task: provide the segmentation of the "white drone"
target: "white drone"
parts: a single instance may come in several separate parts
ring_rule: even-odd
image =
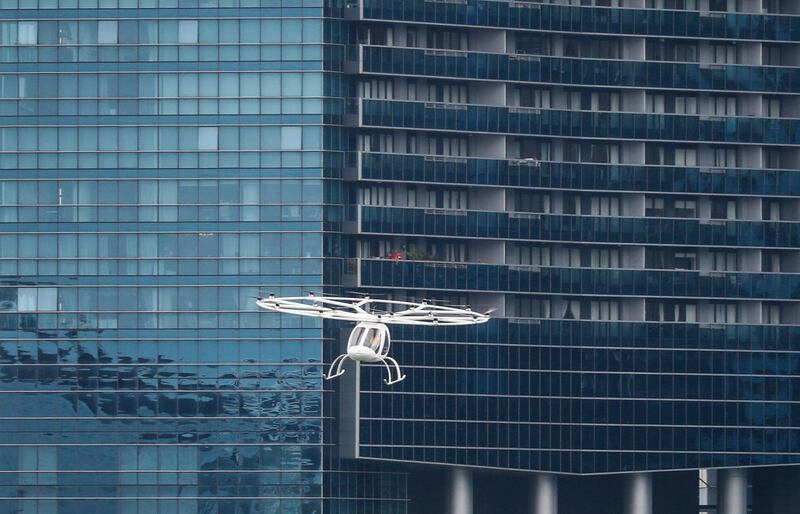
[[[420,303],[401,301],[372,299],[368,297],[356,298],[317,296],[310,294],[304,297],[287,297],[279,298],[271,295],[267,298],[257,298],[256,302],[259,307],[276,312],[315,317],[326,319],[357,322],[348,339],[347,353],[340,355],[331,363],[328,374],[324,378],[328,380],[341,376],[344,372],[343,366],[345,358],[364,363],[383,363],[388,373],[387,385],[395,384],[405,379],[396,360],[388,356],[390,345],[390,336],[387,324],[420,325],[441,325],[448,326],[478,324],[487,322],[489,318],[488,314],[477,313],[472,310],[431,304],[424,301]]]

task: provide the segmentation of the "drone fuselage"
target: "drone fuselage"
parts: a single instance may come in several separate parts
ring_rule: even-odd
[[[347,350],[347,356],[354,361],[369,363],[373,363],[383,361],[388,354],[390,343],[389,329],[385,324],[373,322],[360,322],[353,329],[348,339]]]
[[[383,357],[379,356],[372,350],[368,348],[364,347],[352,347],[347,349],[347,355],[351,360],[367,363],[374,363],[383,360]]]

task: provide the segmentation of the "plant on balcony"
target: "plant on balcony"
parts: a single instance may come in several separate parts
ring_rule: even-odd
[[[411,248],[406,253],[406,260],[432,261],[440,260],[434,255],[428,253],[422,250],[415,248]]]

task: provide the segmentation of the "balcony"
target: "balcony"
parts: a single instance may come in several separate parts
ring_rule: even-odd
[[[399,2],[388,0],[362,0],[361,18],[367,20],[393,21],[531,30],[621,35],[731,39],[749,39],[773,41],[797,41],[800,37],[800,17],[785,15],[729,13],[703,13],[692,11],[568,6],[491,0],[464,0],[457,2],[414,0]]]
[[[700,90],[737,91],[775,93],[795,93],[800,87],[800,69],[770,66],[720,65],[648,61],[632,61],[502,54],[376,46],[361,46],[358,70],[362,73],[393,75],[411,75],[453,79],[491,80],[572,85]]]
[[[782,248],[797,248],[800,244],[800,223],[790,222],[704,220],[675,218],[647,218],[584,216],[553,214],[526,214],[518,213],[414,208],[359,206],[350,212],[351,222],[346,224],[349,231],[367,234],[393,234],[398,235],[520,240],[529,241],[556,241],[624,244],[643,244],[701,246],[732,246]]]
[[[764,325],[730,324],[725,326],[724,330],[698,323],[672,322],[606,321],[543,319],[492,318],[487,324],[469,327],[440,327],[396,326],[392,328],[393,340],[401,341],[474,343],[505,348],[509,345],[527,346],[534,345],[556,346],[567,345],[615,348],[657,349],[668,348],[717,349],[729,351],[736,355],[735,350],[750,351],[756,343],[759,350],[796,351],[800,348],[800,325]],[[572,334],[568,343],[562,340],[563,334]],[[405,345],[398,345],[396,352],[402,352]],[[414,349],[406,349],[410,354]]]
[[[483,133],[587,138],[598,139],[624,139],[784,145],[796,144],[800,139],[800,120],[745,117],[715,117],[688,115],[579,111],[520,108],[466,104],[360,99],[360,126],[380,128],[403,128],[419,130],[462,131],[474,133]]]
[[[647,296],[772,300],[800,300],[800,274],[683,271],[547,267],[426,261],[401,261],[382,259],[358,259],[357,270],[358,276],[353,285],[359,287],[384,287],[396,289],[433,289],[482,292],[537,293],[571,295]]]
[[[535,188],[712,194],[786,195],[793,191],[800,191],[800,170],[770,170],[737,168],[715,169],[692,167],[580,163],[506,159],[493,159],[376,153],[359,153],[357,180],[388,181]]]

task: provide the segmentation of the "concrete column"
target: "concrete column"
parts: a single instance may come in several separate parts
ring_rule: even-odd
[[[636,473],[625,476],[624,484],[624,514],[652,514],[653,510],[653,492],[652,475],[649,473]]]
[[[737,468],[739,469],[726,469],[718,471],[718,492],[717,499],[718,503],[717,514],[747,514],[747,486],[748,482],[746,469]]]
[[[558,479],[557,475],[549,473],[535,473],[530,480],[530,502],[531,514],[557,514],[558,508]]]
[[[450,485],[450,489],[448,510],[449,514],[473,514],[473,473],[471,470],[462,468],[455,468],[451,470]]]

